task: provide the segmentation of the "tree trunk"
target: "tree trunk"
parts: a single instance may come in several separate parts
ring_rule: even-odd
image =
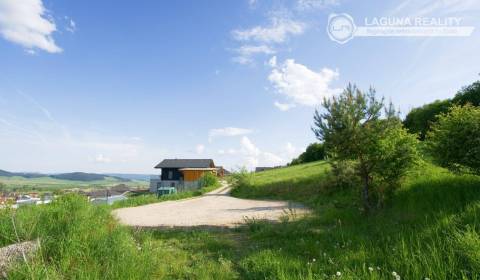
[[[369,184],[370,184],[369,180],[369,176],[368,172],[364,170],[362,175],[364,183],[362,194],[365,212],[368,213],[370,212],[371,208],[369,198]]]

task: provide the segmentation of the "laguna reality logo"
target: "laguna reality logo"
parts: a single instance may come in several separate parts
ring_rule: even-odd
[[[356,27],[353,18],[349,15],[345,13],[341,14],[331,14],[328,19],[327,32],[331,40],[338,42],[338,43],[343,44],[354,38]]]
[[[329,15],[327,28],[327,33],[331,40],[341,44],[344,44],[356,37],[465,37],[470,36],[474,30],[474,26],[468,26],[462,25],[464,19],[459,17],[382,17],[364,18],[364,24],[361,26],[357,26],[352,16],[345,13]]]

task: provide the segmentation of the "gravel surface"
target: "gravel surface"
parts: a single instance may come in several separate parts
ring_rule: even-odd
[[[252,219],[252,218],[271,221],[278,221],[280,217],[292,212],[296,215],[301,215],[310,211],[301,205],[282,201],[253,200],[234,198],[229,195],[230,188],[227,185],[221,188],[200,197],[176,201],[168,201],[136,207],[118,209],[113,211],[113,215],[123,224],[132,226],[143,227],[177,228],[200,227],[235,227],[245,222],[246,218]]]
[[[39,241],[28,241],[26,242],[18,243],[7,246],[0,249],[0,273],[4,273],[7,268],[14,262],[18,260],[23,260],[23,253],[27,257],[34,253],[38,249],[39,245]]]

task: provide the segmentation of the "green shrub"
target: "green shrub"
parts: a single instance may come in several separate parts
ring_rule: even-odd
[[[321,143],[311,143],[306,149],[306,151],[301,154],[296,158],[292,160],[292,162],[288,165],[293,165],[312,162],[317,161],[324,160],[325,158],[325,148],[323,144]]]
[[[355,161],[341,160],[343,161],[334,161],[330,162],[331,167],[331,171],[329,174],[329,187],[336,189],[342,188],[344,189],[356,187],[360,185],[361,183],[356,173],[355,168]]]
[[[469,105],[462,106],[454,106],[448,113],[440,115],[438,120],[433,126],[431,131],[427,136],[428,144],[428,149],[435,162],[442,166],[458,172],[470,172],[480,174],[480,108]]]
[[[448,111],[452,104],[451,100],[447,99],[448,100],[437,100],[433,102],[417,108],[412,109],[407,115],[403,123],[410,133],[418,135],[420,140],[424,140],[428,131],[429,131],[432,124],[437,120],[437,116]]]
[[[218,186],[219,185],[219,181],[217,176],[209,172],[204,172],[199,181],[201,189],[202,188],[210,187],[214,186]]]
[[[463,88],[458,92],[452,100],[455,104],[459,105],[463,105],[470,104],[474,106],[480,106],[480,81],[477,81],[472,84]]]

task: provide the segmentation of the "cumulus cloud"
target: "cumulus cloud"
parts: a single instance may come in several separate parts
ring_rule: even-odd
[[[232,58],[233,61],[242,64],[248,64],[253,63],[253,58],[255,55],[262,54],[270,55],[275,53],[275,50],[270,47],[266,45],[243,45],[235,50],[235,52],[239,55],[237,56]]]
[[[252,133],[251,129],[232,127],[226,127],[222,128],[210,129],[209,134],[209,142],[213,141],[214,138],[221,137],[228,137],[246,135]]]
[[[231,30],[231,37],[243,46],[233,50],[238,54],[232,58],[233,61],[242,64],[254,64],[254,55],[270,55],[276,53],[277,45],[287,42],[290,37],[302,34],[305,32],[307,26],[304,22],[297,20],[292,17],[292,14],[283,10],[277,10],[269,13],[268,22],[264,25],[258,25],[248,28]]]
[[[276,166],[284,164],[285,160],[281,157],[273,153],[260,150],[247,136],[243,136],[240,142],[241,146],[240,151],[244,158],[243,162],[245,167],[251,170],[261,165],[264,166]]]
[[[296,8],[301,11],[319,9],[323,9],[332,6],[338,5],[340,1],[338,0],[298,0],[296,4]]]
[[[241,145],[243,153],[250,156],[256,156],[260,155],[260,151],[247,136],[243,136],[241,140]]]
[[[242,41],[252,41],[266,43],[282,43],[286,41],[291,35],[295,35],[302,34],[306,27],[304,23],[297,21],[281,16],[274,16],[270,18],[270,24],[267,26],[257,26],[247,29],[237,29],[232,31],[232,35],[235,40]]]
[[[287,111],[296,106],[295,104],[289,103],[283,103],[276,101],[274,102],[274,106],[278,108],[279,110],[283,111]]]
[[[293,103],[294,104],[309,106],[315,106],[320,105],[324,97],[328,97],[336,93],[341,92],[341,88],[333,88],[331,84],[334,80],[338,79],[339,75],[338,71],[327,68],[324,68],[318,72],[312,70],[304,65],[297,63],[292,59],[287,59],[282,64],[274,66],[268,78],[277,93],[284,96],[288,100],[288,104],[278,102],[275,104],[279,109],[284,110],[290,109]]]
[[[0,33],[4,39],[22,46],[29,50],[37,48],[50,53],[58,53],[63,51],[55,42],[52,35],[56,30],[56,26],[53,20],[46,15],[46,10],[41,0],[2,0],[0,3]]]

